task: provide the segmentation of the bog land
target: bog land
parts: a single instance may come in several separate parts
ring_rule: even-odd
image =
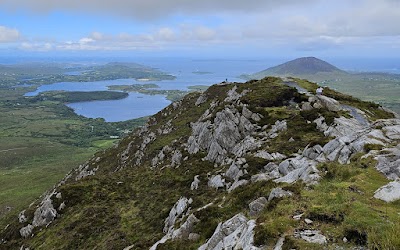
[[[102,80],[114,80],[123,78],[161,80],[170,80],[176,77],[142,65],[130,63],[111,63],[103,65],[85,65],[57,63],[28,63],[12,65],[0,65],[0,213],[0,227],[4,227],[5,217],[14,216],[52,186],[73,168],[87,160],[96,152],[112,146],[117,140],[136,127],[145,123],[146,118],[117,122],[107,123],[102,118],[92,119],[77,115],[64,103],[97,100],[114,100],[126,97],[128,93],[109,91],[81,92],[72,92],[56,91],[41,93],[37,96],[27,97],[23,95],[38,88],[42,85],[60,82],[88,82]]]

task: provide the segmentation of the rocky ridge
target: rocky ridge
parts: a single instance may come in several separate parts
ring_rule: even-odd
[[[303,206],[301,212],[321,220],[316,224],[307,217],[304,221],[292,219],[299,214],[278,217],[287,223],[287,227],[263,236],[266,229],[265,223],[270,213],[280,213],[275,207],[297,199],[302,199],[302,191],[317,189],[331,172],[331,165],[353,168],[353,161],[367,162],[389,180],[371,196],[389,203],[400,198],[397,194],[400,188],[398,184],[400,152],[400,121],[387,111],[383,116],[391,119],[376,119],[373,115],[381,111],[376,107],[362,110],[348,102],[342,103],[333,96],[315,96],[309,93],[301,94],[278,78],[267,78],[242,84],[223,84],[212,86],[206,93],[189,95],[184,100],[174,103],[151,118],[145,126],[125,139],[116,147],[96,156],[70,173],[50,192],[39,202],[20,214],[18,222],[13,226],[13,230],[1,235],[3,245],[12,244],[36,247],[50,246],[55,233],[65,232],[61,229],[80,222],[68,220],[73,216],[94,218],[90,223],[115,246],[130,249],[196,248],[201,249],[266,249],[269,245],[278,249],[286,244],[339,244],[344,244],[331,235],[325,236],[323,230],[329,223],[321,219],[325,215],[317,215]],[[107,249],[108,245],[95,239],[87,241],[59,242],[59,248],[78,247],[97,247]],[[100,209],[112,210],[117,224],[111,224],[108,229],[96,224],[97,217],[91,217],[94,210],[110,222],[112,217]],[[142,235],[151,235],[150,239],[140,239],[129,233],[125,228],[135,224],[140,233],[152,231]],[[160,208],[159,212],[153,210],[161,204],[173,206]],[[347,223],[339,234],[347,235]],[[155,196],[148,200],[146,192]],[[100,183],[107,184],[100,192]],[[367,243],[354,241],[354,245]],[[115,202],[110,209],[110,200]],[[363,102],[356,100],[355,104]]]

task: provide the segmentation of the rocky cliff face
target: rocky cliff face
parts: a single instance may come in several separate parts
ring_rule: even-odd
[[[363,102],[330,90],[324,90],[325,96],[312,96],[317,85],[307,82],[294,80],[287,84],[278,78],[266,78],[259,81],[214,85],[202,94],[194,93],[175,103],[151,117],[146,125],[121,141],[118,146],[98,154],[69,174],[38,202],[26,209],[0,235],[0,248],[17,247],[23,249],[91,249],[253,249],[312,248],[322,244],[326,247],[356,248],[360,246],[373,248],[400,247],[394,232],[399,228],[397,202],[400,185],[397,180],[400,176],[400,121],[377,105]],[[306,90],[299,93],[297,89]]]

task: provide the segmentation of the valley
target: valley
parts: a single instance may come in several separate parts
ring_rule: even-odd
[[[173,77],[140,65],[132,64],[127,65],[112,64],[96,67],[92,66],[88,67],[65,64],[56,65],[52,64],[34,63],[30,64],[6,65],[0,66],[0,111],[1,115],[0,124],[0,227],[5,227],[7,218],[17,215],[19,210],[28,205],[45,191],[50,188],[69,171],[86,160],[96,152],[110,147],[120,138],[136,127],[144,124],[145,118],[116,123],[108,123],[101,119],[90,119],[75,114],[72,109],[67,107],[64,103],[100,100],[112,100],[126,98],[128,93],[106,91],[78,92],[68,92],[62,91],[44,92],[32,97],[24,97],[25,93],[45,84],[49,84],[59,81],[77,81],[115,79],[123,77],[150,77],[154,79],[173,79]],[[85,71],[81,74],[71,75],[65,73],[74,70]],[[133,70],[127,66],[133,66],[137,68]]]
[[[170,103],[163,98],[178,100],[190,91],[204,91],[208,86],[194,84],[200,83],[211,84],[218,76],[211,77],[205,81],[193,74],[191,68],[187,69],[187,75],[178,83],[172,82],[176,77],[149,67],[133,63],[112,63],[96,64],[34,62],[6,65],[0,65],[0,228],[4,228],[8,223],[9,219],[17,215],[22,208],[26,207],[52,186],[72,169],[86,161],[95,153],[111,147],[137,127],[145,123],[148,115],[156,113]],[[121,113],[117,118],[118,122],[108,122],[103,118],[88,118],[78,114],[70,107],[84,105],[85,103],[94,104],[100,116],[105,115],[104,101],[116,102],[128,100],[129,94],[134,103],[118,104],[110,110],[110,114]],[[129,119],[130,114],[123,113],[124,108],[138,114],[136,119]],[[149,109],[143,113],[144,105],[140,103],[151,101]],[[144,84],[132,84],[143,78],[150,79]],[[108,85],[119,92],[109,91]],[[147,88],[160,86],[152,91]]]

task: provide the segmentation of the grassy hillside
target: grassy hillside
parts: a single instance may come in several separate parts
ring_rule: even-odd
[[[107,76],[105,71],[98,75],[93,67],[92,72],[85,76],[72,76],[63,74],[72,70],[83,70],[82,66],[72,65],[25,64],[19,65],[0,66],[1,77],[0,82],[0,111],[1,115],[0,130],[0,227],[4,228],[8,223],[7,218],[16,216],[22,208],[26,207],[40,195],[51,187],[70,170],[86,160],[97,151],[113,146],[116,141],[109,136],[124,136],[126,132],[144,124],[146,118],[117,123],[107,123],[102,119],[89,119],[76,115],[73,110],[65,106],[65,102],[87,101],[124,98],[129,94],[125,93],[107,91],[99,92],[53,92],[43,93],[34,97],[24,97],[23,95],[37,86],[23,87],[15,87],[15,85],[30,83],[39,84],[51,83],[60,79],[66,79],[83,80],[95,73],[96,78],[89,78],[92,80]],[[123,70],[128,73],[130,67],[145,70],[148,77],[153,71],[142,66],[128,65]],[[121,74],[107,77],[118,77],[123,76],[123,72]],[[107,65],[101,69],[107,69]],[[113,68],[120,66],[116,64]]]
[[[174,226],[181,226],[190,213],[200,220],[191,230],[199,234],[196,240],[181,239],[169,240],[164,244],[159,245],[157,249],[196,249],[212,236],[218,224],[241,212],[256,221],[254,244],[272,248],[280,236],[285,238],[284,249],[321,249],[320,245],[311,244],[293,236],[295,231],[305,229],[320,229],[328,239],[329,247],[349,247],[360,246],[375,249],[395,249],[400,247],[396,231],[400,226],[398,218],[398,202],[388,204],[372,198],[373,192],[379,187],[387,183],[387,179],[374,168],[375,162],[371,158],[361,159],[363,153],[352,156],[351,164],[342,165],[336,162],[324,162],[316,165],[322,175],[319,184],[312,185],[299,181],[293,184],[275,182],[271,180],[255,182],[249,180],[254,175],[265,172],[265,167],[268,163],[280,161],[268,160],[253,155],[257,149],[283,153],[289,157],[312,145],[323,145],[332,139],[324,135],[311,120],[323,116],[330,124],[338,117],[350,115],[344,111],[330,111],[322,108],[311,111],[300,110],[299,105],[309,99],[283,83],[281,79],[270,77],[262,80],[211,86],[204,94],[192,93],[179,102],[172,104],[151,118],[146,126],[125,138],[115,147],[99,152],[86,163],[86,171],[95,171],[94,175],[77,180],[81,170],[71,171],[71,177],[50,196],[56,209],[64,202],[66,209],[58,210],[59,216],[44,229],[35,228],[33,232],[35,236],[22,239],[18,230],[30,222],[19,223],[14,219],[8,228],[0,233],[0,237],[6,240],[6,247],[28,246],[34,249],[123,249],[128,246],[132,249],[147,249],[164,236],[163,227],[173,205],[182,197],[192,198],[191,209]],[[263,141],[258,148],[253,149],[242,156],[247,165],[241,180],[248,180],[247,184],[228,192],[225,188],[209,187],[209,177],[226,172],[230,165],[205,159],[209,151],[202,149],[195,153],[189,153],[185,148],[193,132],[192,127],[198,121],[217,123],[227,109],[236,111],[240,114],[247,112],[244,107],[252,112],[262,115],[257,119],[256,139]],[[382,118],[393,118],[392,114],[382,111],[377,104],[364,102],[328,89],[324,93],[340,101],[369,112],[371,120]],[[268,196],[272,189],[280,187],[293,193],[292,197],[273,200],[259,215],[252,215],[249,211],[249,203],[261,196]],[[267,138],[263,133],[267,133],[277,122],[287,120],[287,129]],[[310,82],[293,79],[301,86],[311,91],[315,91],[316,85]],[[28,221],[32,219],[36,209],[35,205],[28,208],[25,213]],[[291,217],[299,214],[314,221],[311,225]],[[180,163],[175,165],[172,158],[178,150],[182,154]],[[196,175],[200,181],[198,190],[189,188]],[[228,152],[226,156],[238,161],[233,154]],[[345,236],[348,242],[342,242]]]

